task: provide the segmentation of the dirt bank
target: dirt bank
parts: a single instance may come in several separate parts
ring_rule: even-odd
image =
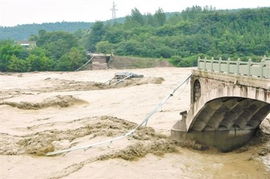
[[[74,140],[80,138],[87,136],[90,139],[102,136],[111,137],[124,134],[136,126],[135,123],[109,116],[104,116],[100,117],[96,117],[80,119],[59,124],[57,125],[66,125],[71,123],[79,127],[75,128],[67,128],[64,130],[57,129],[47,130],[23,136],[17,136],[6,134],[0,134],[0,154],[5,155],[19,155],[23,154],[44,155],[49,152],[68,148],[74,145]],[[146,127],[142,127],[129,139],[134,141],[136,143],[131,145],[126,148],[111,154],[107,154],[99,157],[99,159],[122,158],[128,160],[133,160],[137,158],[144,157],[147,153],[152,153],[161,155],[167,152],[172,152],[176,151],[175,147],[168,137],[155,132],[154,128]],[[27,128],[31,131],[31,126]]]
[[[49,78],[45,79],[45,82],[49,84],[47,85],[52,87],[47,87],[36,90],[36,91],[41,92],[45,92],[66,91],[78,91],[99,90],[106,89],[119,88],[133,86],[135,86],[147,84],[161,84],[164,80],[163,78],[159,77],[146,77],[142,78],[137,78],[127,79],[121,82],[117,83],[113,83],[109,84],[110,83],[90,82],[70,80],[58,79],[53,79]]]
[[[5,101],[0,103],[0,105],[7,105],[21,109],[28,110],[36,110],[51,107],[57,107],[64,108],[69,107],[75,105],[83,104],[87,103],[86,101],[76,98],[71,95],[64,95],[66,96],[57,95],[57,96],[49,98],[46,99],[41,102],[36,103],[26,102],[15,102]]]

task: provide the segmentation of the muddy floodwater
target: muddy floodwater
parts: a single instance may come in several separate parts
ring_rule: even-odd
[[[63,154],[47,157],[46,153],[89,144],[117,137],[129,131],[142,121],[148,113],[182,81],[188,77],[192,69],[188,68],[167,68],[134,69],[130,70],[108,70],[67,72],[0,73],[0,164],[0,178],[36,178],[40,179],[47,178],[132,178],[209,178],[263,178],[270,178],[270,120],[266,119],[261,127],[263,132],[259,132],[250,144],[232,152],[221,153],[213,149],[202,151],[177,145],[169,138],[171,126],[180,118],[178,113],[189,108],[189,84],[181,87],[162,109],[151,118],[147,127],[140,128],[134,135],[115,142],[84,150],[78,150]],[[127,71],[139,74],[143,74],[146,78],[128,80],[115,85],[108,85],[108,81],[113,78],[114,73]]]

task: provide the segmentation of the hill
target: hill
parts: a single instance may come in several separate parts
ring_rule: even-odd
[[[210,8],[203,8],[196,6],[191,8],[188,8],[180,13],[176,13],[166,17],[165,13],[160,10],[153,15],[142,15],[138,9],[132,10],[131,16],[127,17],[125,23],[121,24],[117,24],[109,27],[103,26],[99,24],[94,24],[89,38],[88,39],[89,45],[85,48],[95,51],[106,53],[113,51],[116,55],[131,56],[136,56],[158,58],[170,58],[173,64],[181,66],[187,66],[196,65],[196,60],[198,56],[210,56],[228,58],[259,58],[264,55],[270,56],[270,8],[241,9],[233,10],[217,10]]]
[[[55,22],[57,23],[52,23],[32,24],[27,24],[19,25],[12,27],[1,27],[0,25],[0,40],[18,40],[16,41],[23,40],[27,40],[31,35],[35,35],[37,34],[39,30],[44,30],[48,32],[59,31],[72,32],[70,33],[80,30],[87,30],[91,28],[92,22]],[[114,21],[121,24],[124,20],[124,18],[118,18]],[[106,24],[112,23],[112,20],[107,20],[109,21],[105,21]]]
[[[59,31],[74,32],[80,29],[85,30],[83,29],[88,29],[90,28],[92,23],[82,22],[58,22],[56,23],[50,23],[36,24],[32,24],[18,25],[14,27],[0,27],[0,40],[8,40],[6,39],[13,40],[26,40],[32,35],[37,34],[39,30],[44,30],[49,32],[54,31]]]

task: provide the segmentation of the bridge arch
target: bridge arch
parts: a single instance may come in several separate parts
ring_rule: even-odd
[[[179,124],[181,126],[181,122],[175,124],[172,130],[172,134],[174,137],[179,139],[179,142],[188,140],[197,142],[204,145],[209,146],[213,146],[220,150],[225,152],[230,151],[236,148],[240,147],[249,141],[254,135],[256,131],[261,123],[270,112],[270,103],[254,99],[241,97],[219,97],[221,98],[216,98],[209,101],[198,111],[193,120],[188,130],[189,131],[177,130]]]
[[[270,112],[270,104],[264,101],[249,98],[239,97],[234,97],[228,96],[226,97],[222,97],[213,99],[207,102],[204,106],[196,115],[193,120],[189,130],[196,131],[214,131],[221,130],[219,131],[230,130],[239,130],[254,129],[258,128],[260,124]]]

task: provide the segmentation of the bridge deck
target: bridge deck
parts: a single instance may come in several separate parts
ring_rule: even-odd
[[[200,59],[199,57],[198,62],[198,69],[205,71],[221,73],[232,74],[247,76],[252,77],[265,78],[270,79],[270,59],[264,58],[261,62],[257,63],[250,60],[248,62],[240,61],[239,59],[235,61],[233,61],[229,59],[225,61],[225,60],[218,59],[220,60],[208,59]]]

